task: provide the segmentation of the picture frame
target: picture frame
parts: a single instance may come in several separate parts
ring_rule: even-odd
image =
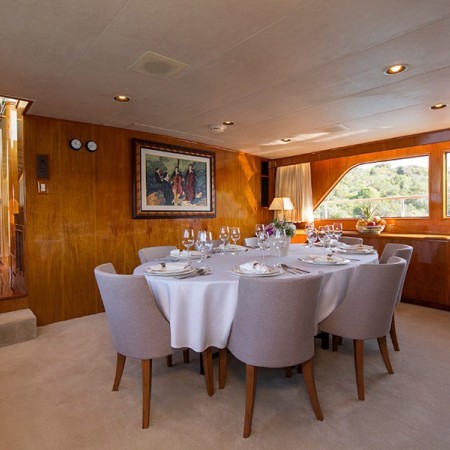
[[[139,140],[133,140],[132,144],[133,148],[133,218],[144,218],[216,217],[215,167],[215,153],[207,151],[161,143]]]

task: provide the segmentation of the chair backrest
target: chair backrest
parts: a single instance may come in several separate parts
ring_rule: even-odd
[[[309,360],[314,354],[314,336],[317,330],[315,313],[322,282],[323,275],[300,277],[280,278],[240,277],[239,284],[238,304],[230,335],[228,346],[233,355],[246,364],[263,367],[285,367]]]
[[[380,258],[380,263],[383,264],[387,262],[391,256],[396,256],[405,259],[406,263],[405,269],[399,289],[396,304],[397,306],[400,302],[402,297],[402,293],[404,284],[409,266],[413,251],[413,247],[408,245],[403,244],[387,243]]]
[[[392,257],[384,264],[363,264],[358,267],[351,280],[344,299],[336,309],[323,321],[319,324],[319,328],[333,334],[353,339],[370,339],[385,336],[389,331],[398,293],[406,263],[404,259],[397,257]]]
[[[258,241],[257,237],[247,237],[243,239],[246,246],[255,247],[259,246],[258,245]]]
[[[355,237],[342,236],[339,238],[339,242],[349,245],[362,245],[363,243],[363,238]]]
[[[168,321],[164,318],[159,310],[152,292],[144,276],[132,275],[118,275],[110,262],[94,268],[94,272],[105,309],[112,336],[113,345],[117,352],[123,355],[140,359],[150,359],[171,354],[170,337],[170,327]]]
[[[166,257],[170,254],[170,251],[176,249],[176,246],[158,246],[154,247],[149,247],[143,248],[138,250],[138,255],[140,259],[141,263],[148,262],[155,259]]]

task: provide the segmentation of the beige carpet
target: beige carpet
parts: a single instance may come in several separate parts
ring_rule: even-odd
[[[351,342],[347,340],[337,353],[321,350],[318,341],[315,362],[316,382],[325,421],[316,421],[305,391],[302,376],[297,374],[287,380],[282,370],[260,370],[252,434],[249,439],[242,439],[245,388],[243,365],[231,357],[227,386],[212,397],[206,395],[203,377],[198,374],[198,359],[195,353],[190,364],[182,364],[180,353],[174,357],[175,366],[168,369],[162,359],[154,364],[153,392],[150,429],[141,430],[141,401],[140,366],[137,361],[128,360],[119,393],[111,391],[115,365],[115,354],[111,346],[105,314],[86,317],[39,328],[37,340],[0,348],[0,449],[217,449],[450,449],[450,313],[402,304],[396,313],[401,351],[391,353],[395,374],[387,375],[375,341],[366,346],[365,361],[366,401],[357,401]],[[214,361],[215,383],[217,389],[217,360]]]

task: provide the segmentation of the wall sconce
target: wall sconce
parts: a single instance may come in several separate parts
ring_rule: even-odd
[[[275,197],[269,207],[269,210],[281,211],[278,214],[278,220],[284,220],[284,211],[294,210],[294,206],[290,198],[288,197]]]

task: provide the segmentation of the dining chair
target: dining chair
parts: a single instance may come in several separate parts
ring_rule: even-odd
[[[258,241],[257,237],[245,237],[244,240],[245,246],[252,247],[257,247],[258,245]]]
[[[142,428],[149,428],[152,372],[152,360],[156,358],[172,354],[172,349],[170,343],[170,331],[169,322],[164,318],[157,305],[153,294],[144,276],[132,275],[118,275],[110,262],[98,266],[93,270],[105,309],[111,333],[113,346],[117,353],[116,372],[112,391],[118,391],[127,356],[141,360],[142,372]]]
[[[358,267],[349,284],[345,297],[338,307],[324,320],[319,325],[320,330],[334,335],[353,339],[354,355],[358,398],[363,401],[365,397],[364,389],[363,366],[364,340],[377,338],[380,351],[388,373],[393,374],[386,342],[386,337],[388,333],[399,290],[406,264],[405,259],[393,256],[384,264],[363,264]]]
[[[176,246],[156,246],[154,247],[149,247],[143,248],[138,250],[138,255],[142,264],[159,258],[169,257],[171,251],[176,249]],[[185,349],[183,352],[183,357],[184,363],[189,363],[189,349]],[[166,363],[167,367],[172,367],[173,364],[172,359],[172,354],[166,356]]]
[[[319,274],[313,276],[282,278],[277,279],[241,277],[238,290],[238,304],[228,343],[228,349],[234,356],[246,365],[246,402],[243,438],[250,437],[256,390],[257,367],[284,368],[301,364],[308,394],[317,420],[323,420],[322,414],[316,390],[313,372],[314,338],[316,330],[315,313],[323,276]],[[227,359],[227,349],[220,349],[219,372],[219,388],[225,388]]]
[[[174,250],[178,247],[174,246],[156,246],[154,247],[150,247],[142,248],[138,250],[138,255],[142,264],[156,259],[163,258],[169,256],[170,251]]]
[[[386,263],[391,256],[397,256],[402,258],[406,260],[407,264],[406,265],[405,270],[399,290],[398,297],[396,303],[396,307],[400,302],[402,297],[402,293],[404,284],[409,266],[413,251],[413,247],[405,244],[388,243],[384,248],[382,254],[380,258],[380,264]],[[393,346],[395,351],[400,351],[396,330],[395,315],[394,311],[392,319],[390,330],[390,335]]]
[[[342,243],[349,245],[362,245],[363,243],[363,238],[356,237],[342,236],[339,238],[339,242]]]

